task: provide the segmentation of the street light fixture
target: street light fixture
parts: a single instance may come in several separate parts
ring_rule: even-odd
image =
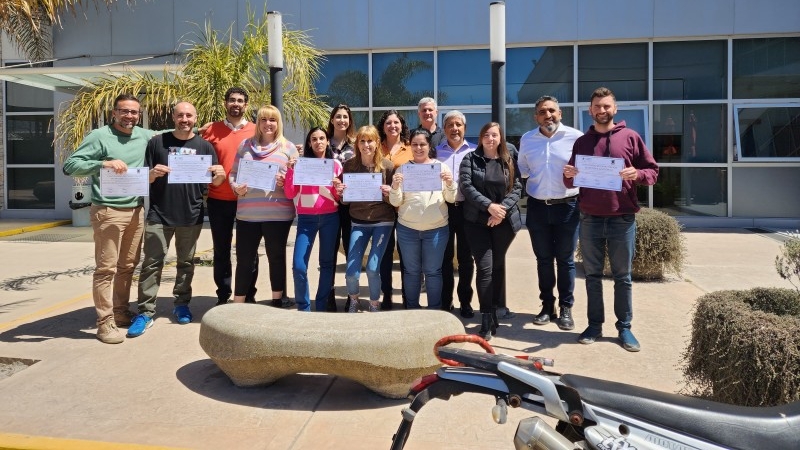
[[[283,67],[284,63],[283,59],[282,24],[282,17],[280,12],[270,10],[267,14],[268,42],[268,59],[270,74],[270,86],[271,104],[277,108],[283,115]]]
[[[505,134],[505,103],[506,99],[505,74],[506,53],[505,36],[505,2],[500,1],[490,3],[489,7],[490,33],[490,50],[491,72],[492,120],[500,124],[503,131]]]

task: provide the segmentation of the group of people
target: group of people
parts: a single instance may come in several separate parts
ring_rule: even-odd
[[[466,115],[456,110],[446,113],[442,128],[436,122],[438,111],[434,99],[427,97],[418,102],[419,127],[410,131],[403,116],[393,109],[384,113],[377,124],[356,128],[348,105],[333,107],[327,126],[310,129],[302,146],[296,146],[284,136],[281,112],[273,106],[259,107],[253,124],[247,119],[248,95],[242,88],[230,88],[224,96],[226,119],[196,129],[197,112],[188,101],[173,106],[174,131],[159,133],[137,127],[141,106],[135,96],[123,94],[115,99],[112,124],[93,131],[64,164],[65,175],[92,177],[91,221],[94,229],[96,268],[93,278],[93,295],[98,318],[97,339],[109,344],[125,341],[118,327],[128,327],[127,338],[142,335],[152,324],[166,252],[174,236],[177,256],[173,314],[177,323],[190,323],[194,250],[207,209],[214,247],[213,266],[218,303],[255,301],[259,265],[258,250],[263,238],[269,267],[272,306],[311,311],[311,289],[308,276],[310,253],[318,237],[319,277],[314,302],[316,311],[336,311],[335,268],[340,241],[346,254],[346,312],[389,310],[393,307],[391,275],[395,249],[400,259],[403,308],[420,308],[424,284],[428,308],[452,311],[455,290],[463,318],[475,317],[471,304],[473,275],[481,314],[480,336],[489,340],[496,332],[499,320],[515,316],[505,305],[505,255],[522,223],[519,205],[524,185],[528,195],[527,226],[536,258],[542,309],[532,322],[542,326],[554,320],[565,331],[575,328],[571,312],[574,301],[575,269],[573,258],[580,229],[588,298],[589,326],[578,339],[588,345],[602,335],[603,305],[601,282],[606,245],[615,282],[615,310],[620,340],[628,351],[640,349],[630,330],[632,308],[630,276],[637,204],[635,185],[655,184],[658,168],[639,135],[614,120],[617,105],[612,92],[602,87],[592,94],[590,111],[595,122],[586,135],[562,124],[558,100],[547,95],[536,102],[535,119],[539,127],[523,135],[519,150],[506,141],[501,125],[492,121],[482,126],[476,146],[466,140]],[[576,154],[623,158],[621,192],[575,186]],[[149,207],[145,214],[143,196],[103,196],[100,185],[101,169],[124,175],[129,168],[149,169]],[[169,183],[169,155],[209,155],[209,183]],[[321,158],[331,165],[331,181],[326,185],[300,185],[298,158]],[[279,167],[271,190],[249,185],[237,176],[241,168],[255,160]],[[369,174],[377,191],[366,200],[348,199],[348,182],[361,174]],[[296,236],[292,259],[294,301],[287,296],[286,248],[291,228],[296,219]],[[128,311],[132,275],[143,247],[144,253],[138,292],[138,315]],[[414,170],[427,169],[437,187],[420,190],[407,185]],[[367,274],[368,300],[362,303],[359,283],[362,266]],[[234,227],[236,231],[236,266],[230,262]],[[459,277],[455,286],[455,260]]]

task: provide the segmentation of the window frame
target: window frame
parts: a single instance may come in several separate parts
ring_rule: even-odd
[[[800,102],[770,102],[766,103],[732,103],[734,140],[734,163],[741,162],[769,162],[773,163],[780,162],[790,162],[795,163],[800,162],[800,156],[796,157],[750,157],[742,155],[742,150],[739,115],[741,110],[746,109],[771,108],[800,108]]]

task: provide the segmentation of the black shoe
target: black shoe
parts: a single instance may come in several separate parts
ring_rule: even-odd
[[[223,305],[228,303],[229,299],[224,299],[226,300],[219,299],[215,306]]]
[[[245,299],[245,303],[257,303],[255,299],[256,298],[250,297],[246,297]]]
[[[493,318],[493,313],[482,313],[481,318],[481,327],[477,334],[480,337],[487,341],[491,340],[493,333],[492,334]]]
[[[594,343],[598,338],[602,337],[602,329],[595,326],[590,325],[578,336],[578,342],[582,344],[588,345]]]
[[[460,313],[461,317],[466,318],[473,318],[475,314],[473,308],[469,305],[464,305],[462,304],[460,308]]]
[[[330,293],[328,298],[326,311],[329,312],[337,312],[337,307],[335,295],[335,291],[332,289]]]
[[[516,317],[516,313],[514,313],[509,309],[506,307],[499,307],[501,308],[497,308],[496,315],[496,319],[507,320]]]
[[[554,321],[558,318],[554,312],[554,305],[543,305],[541,311],[532,319],[532,323],[536,325],[544,325],[548,324],[552,321]]]
[[[571,307],[561,307],[559,317],[556,323],[558,327],[562,330],[574,330],[574,321],[571,314]]]
[[[384,294],[383,299],[381,303],[380,309],[383,311],[387,311],[392,310],[393,307],[392,298],[391,294]]]
[[[283,298],[277,299],[273,299],[271,303],[271,306],[278,308],[289,308],[295,305],[295,302],[291,299],[285,296],[281,297]]]

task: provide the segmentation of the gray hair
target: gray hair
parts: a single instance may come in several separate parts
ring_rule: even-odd
[[[546,101],[550,101],[556,104],[556,105],[560,110],[560,106],[558,101],[556,97],[551,96],[547,95],[544,95],[537,99],[535,103],[535,108],[538,109],[541,105],[542,103]]]
[[[437,106],[436,102],[433,98],[429,97],[423,97],[418,103],[418,108],[428,103],[433,103],[435,109]]]
[[[466,125],[466,118],[464,114],[458,110],[452,110],[445,114],[445,115],[443,119],[443,123],[446,124],[449,119],[453,118],[457,118],[461,120],[465,127]]]

